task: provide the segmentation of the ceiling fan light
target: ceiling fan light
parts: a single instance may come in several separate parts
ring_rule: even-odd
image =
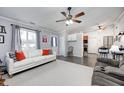
[[[70,23],[67,19],[65,23],[68,25],[70,24]]]
[[[73,21],[71,20],[68,21],[70,22],[68,23],[73,24]]]

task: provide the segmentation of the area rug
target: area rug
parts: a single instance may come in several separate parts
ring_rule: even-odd
[[[91,84],[91,80],[93,72],[93,68],[81,65],[68,62],[60,60],[56,60],[56,61],[50,63],[34,68],[31,69],[20,73],[13,76],[13,78],[9,78],[7,75],[5,76],[6,80],[5,84],[9,86],[90,86]]]

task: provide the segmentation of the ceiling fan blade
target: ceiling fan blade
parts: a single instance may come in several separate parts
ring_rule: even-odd
[[[60,13],[66,17],[66,13],[64,12],[62,12]]]
[[[55,22],[59,22],[66,21],[66,19],[61,19],[63,20],[58,20]]]
[[[108,27],[103,27],[103,31],[104,30]]]
[[[73,22],[79,23],[83,22],[82,21],[74,19],[73,18]]]
[[[83,12],[79,13],[76,15],[75,14],[75,18],[85,15],[85,14],[86,13]]]

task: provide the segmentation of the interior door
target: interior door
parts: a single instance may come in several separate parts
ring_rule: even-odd
[[[60,43],[59,48],[59,55],[61,55],[65,56],[66,51],[65,50],[65,40],[64,36],[61,36],[60,39],[59,45]]]
[[[98,36],[97,38],[98,34],[97,32],[90,32],[88,35],[88,53],[97,53],[98,51]]]

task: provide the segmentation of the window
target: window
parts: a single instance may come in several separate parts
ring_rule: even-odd
[[[32,30],[24,29],[20,29],[21,39],[22,46],[22,50],[36,49],[37,48],[36,39],[36,32]]]
[[[51,46],[53,47],[57,47],[57,37],[52,37],[51,40]]]

